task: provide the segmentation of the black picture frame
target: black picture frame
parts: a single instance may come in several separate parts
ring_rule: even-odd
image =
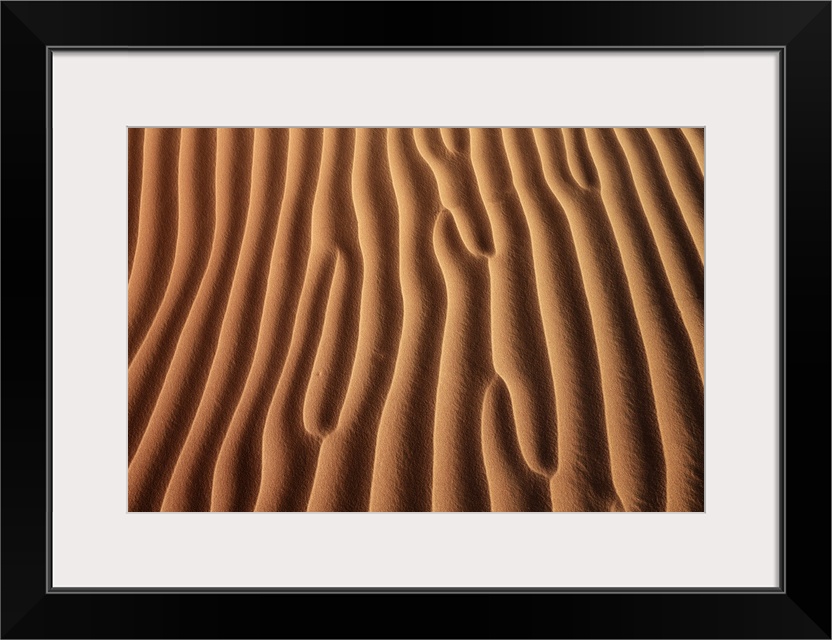
[[[106,2],[2,2],[2,304],[2,370],[0,632],[3,638],[250,637],[389,637],[830,638],[830,231],[830,2],[658,2],[438,3]],[[50,502],[50,337],[51,333],[49,88],[51,51],[66,48],[285,48],[644,49],[766,49],[779,51],[781,80],[780,352],[781,496],[781,583],[775,589],[573,590],[245,590],[56,590],[51,587],[49,558]]]

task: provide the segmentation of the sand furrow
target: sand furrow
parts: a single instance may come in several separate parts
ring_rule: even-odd
[[[130,511],[700,511],[704,510],[704,137],[702,129],[129,129],[128,134],[128,507]]]
[[[492,511],[498,512],[537,511],[552,511],[552,504],[548,480],[528,467],[519,445],[509,390],[503,380],[498,375],[487,388],[483,404],[482,427],[482,437],[485,469],[489,484],[489,492]]]
[[[444,210],[437,219],[434,235],[434,244],[448,293],[448,304],[439,369],[433,443],[433,480],[432,511],[490,511],[490,500],[482,453],[481,426],[481,409],[486,388],[495,375],[491,359],[488,268],[486,259],[473,256],[465,246],[450,213]]]
[[[687,139],[696,158],[699,166],[699,175],[704,177],[705,169],[705,162],[704,139],[705,132],[704,128],[682,128],[681,130]]]
[[[144,128],[128,128],[128,282],[132,267],[138,233],[138,225],[141,196],[141,189],[143,169]]]
[[[399,214],[399,277],[404,294],[402,333],[390,390],[379,421],[369,507],[370,511],[431,511],[431,501],[433,432],[439,363],[447,300],[443,277],[432,244],[434,224],[442,207],[435,179],[416,147],[413,131],[409,129],[391,129],[388,133],[388,158]]]
[[[443,204],[454,216],[462,237],[469,251],[483,255],[493,255],[494,246],[487,213],[478,192],[470,156],[470,143],[467,129],[431,129],[419,128],[414,130],[415,140],[420,153],[430,166],[437,180],[440,197]],[[446,139],[452,148],[446,146]]]
[[[322,438],[335,429],[343,400],[346,394],[357,344],[363,265],[357,234],[357,225],[351,190],[351,170],[354,152],[355,132],[351,129],[327,129],[324,134],[322,166],[312,214],[313,257],[337,250],[338,263],[332,283],[320,340],[313,365],[313,374],[307,387],[303,411],[305,428],[312,434]]]
[[[300,304],[307,314],[298,316],[287,363],[273,399],[264,436],[264,465],[256,510],[272,510],[271,504],[279,505],[278,510],[304,510],[310,495],[321,440],[336,427],[341,405],[347,389],[357,337],[361,281],[363,266],[356,235],[357,231],[350,184],[355,132],[348,129],[328,129],[324,132],[320,174],[312,210],[312,242],[309,266]],[[293,451],[286,451],[285,442],[298,442],[302,452],[291,478],[286,478],[288,471],[280,462]],[[297,433],[298,422],[306,435]]]
[[[360,318],[355,362],[337,426],[322,442],[308,507],[308,511],[366,511],[368,507],[378,424],[392,379],[402,324],[402,297],[398,271],[398,212],[387,156],[387,131],[383,129],[358,129],[356,133],[354,161],[352,171],[352,191],[357,223],[357,233],[364,265],[360,302]]]
[[[544,175],[548,185],[564,209],[572,231],[591,315],[598,354],[614,486],[627,511],[663,511],[665,504],[665,465],[644,347],[620,253],[598,190],[581,188],[561,159],[566,157],[567,142],[577,156],[583,152],[590,159],[584,140],[584,132],[572,130],[535,129],[534,134],[543,163]]]
[[[660,161],[669,181],[676,200],[680,208],[699,255],[700,262],[704,264],[705,249],[704,244],[704,178],[695,155],[687,138],[682,130],[669,128],[654,128],[648,130],[660,156]]]
[[[173,473],[162,507],[163,511],[206,511],[210,509],[212,477],[220,446],[233,411],[239,399],[254,353],[257,335],[251,330],[250,318],[261,318],[266,284],[264,274],[271,257],[284,183],[288,132],[283,129],[256,129],[254,134],[250,201],[246,225],[217,347],[201,400]]]
[[[703,508],[703,493],[704,401],[702,380],[699,376],[694,353],[637,192],[629,164],[613,130],[596,129],[587,131],[589,146],[601,178],[601,192],[621,253],[639,323],[642,330],[667,465],[667,510],[672,511],[697,511]]]
[[[179,208],[177,242],[170,281],[159,309],[154,320],[131,362],[128,371],[128,408],[130,419],[127,459],[131,460],[143,435],[172,359],[182,329],[190,311],[209,259],[215,220],[215,175],[216,131],[212,129],[183,129],[181,133],[179,164]]]
[[[268,275],[263,311],[257,327],[257,344],[253,361],[221,447],[214,470],[211,509],[217,511],[248,511],[253,510],[260,484],[263,431],[266,417],[289,349],[299,300],[305,277],[311,240],[311,211],[319,172],[323,132],[318,129],[292,129],[289,135],[285,187]]]
[[[136,511],[159,510],[172,472],[200,401],[220,335],[220,331],[240,250],[248,211],[252,154],[253,131],[242,129],[218,129],[217,134],[216,180],[216,226],[208,266],[178,342],[160,394],[138,447],[129,466],[130,509]]]
[[[582,190],[598,190],[600,183],[598,172],[592,159],[589,150],[585,133],[583,129],[568,128],[560,130],[564,141],[562,151],[553,158],[558,158],[561,154],[567,161],[557,160],[553,167],[567,182]]]
[[[512,178],[499,129],[473,129],[471,133],[472,160],[480,192],[490,219],[495,243],[495,254],[489,261],[491,296],[491,322],[494,367],[509,389],[521,451],[531,469],[548,478],[554,475],[558,464],[556,409],[552,378],[537,295],[530,234],[520,202],[512,183]]]
[[[589,308],[570,226],[563,209],[546,184],[534,136],[529,129],[504,129],[503,134],[513,178],[530,230],[533,259],[544,330],[557,403],[558,445],[558,470],[552,480],[553,509],[557,511],[603,511],[619,503],[612,480],[604,414],[604,405],[597,351]],[[581,168],[581,183],[591,182],[591,171],[579,157],[573,164]]]
[[[631,173],[675,300],[691,341],[700,375],[704,380],[704,269],[692,237],[684,220],[666,175],[656,148],[648,132],[642,129],[617,129],[616,134],[627,158]]]
[[[262,446],[262,467],[260,485],[255,507],[256,511],[302,511],[306,509],[314,475],[315,465],[321,441],[303,427],[303,400],[313,369],[313,362],[321,335],[332,282],[340,260],[336,252],[315,253],[313,249],[298,305],[298,311],[287,358],[266,417]]]
[[[180,129],[148,129],[145,134],[143,149],[143,167],[141,183],[140,207],[133,263],[128,284],[128,361],[132,360],[154,318],[169,280],[176,245],[178,209],[177,192],[178,164]]]

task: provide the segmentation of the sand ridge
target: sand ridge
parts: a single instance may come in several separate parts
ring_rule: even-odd
[[[704,510],[704,133],[703,129],[147,129],[128,130],[128,509],[134,511],[700,511]]]

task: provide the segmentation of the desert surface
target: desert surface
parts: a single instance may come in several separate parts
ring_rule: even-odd
[[[130,128],[128,132],[128,510],[133,511],[503,511],[704,511],[704,130],[680,128],[556,129],[483,128],[467,129]]]

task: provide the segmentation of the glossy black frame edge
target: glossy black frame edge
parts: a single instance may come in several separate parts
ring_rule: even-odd
[[[830,2],[613,2],[384,4],[256,3],[2,2],[2,221],[2,301],[8,311],[3,319],[1,491],[0,633],[4,638],[231,637],[430,637],[439,634],[450,637],[830,638],[830,340]],[[50,523],[49,482],[51,288],[50,111],[48,97],[51,51],[63,48],[354,48],[575,49],[769,49],[781,52],[781,186],[780,254],[781,456],[781,588],[769,590],[455,590],[337,590],[52,590],[47,540]],[[281,607],[310,605],[320,615],[284,616]],[[385,613],[402,622],[387,627],[371,594],[384,598]],[[428,616],[415,607],[432,607]],[[792,425],[785,448],[786,423]]]

